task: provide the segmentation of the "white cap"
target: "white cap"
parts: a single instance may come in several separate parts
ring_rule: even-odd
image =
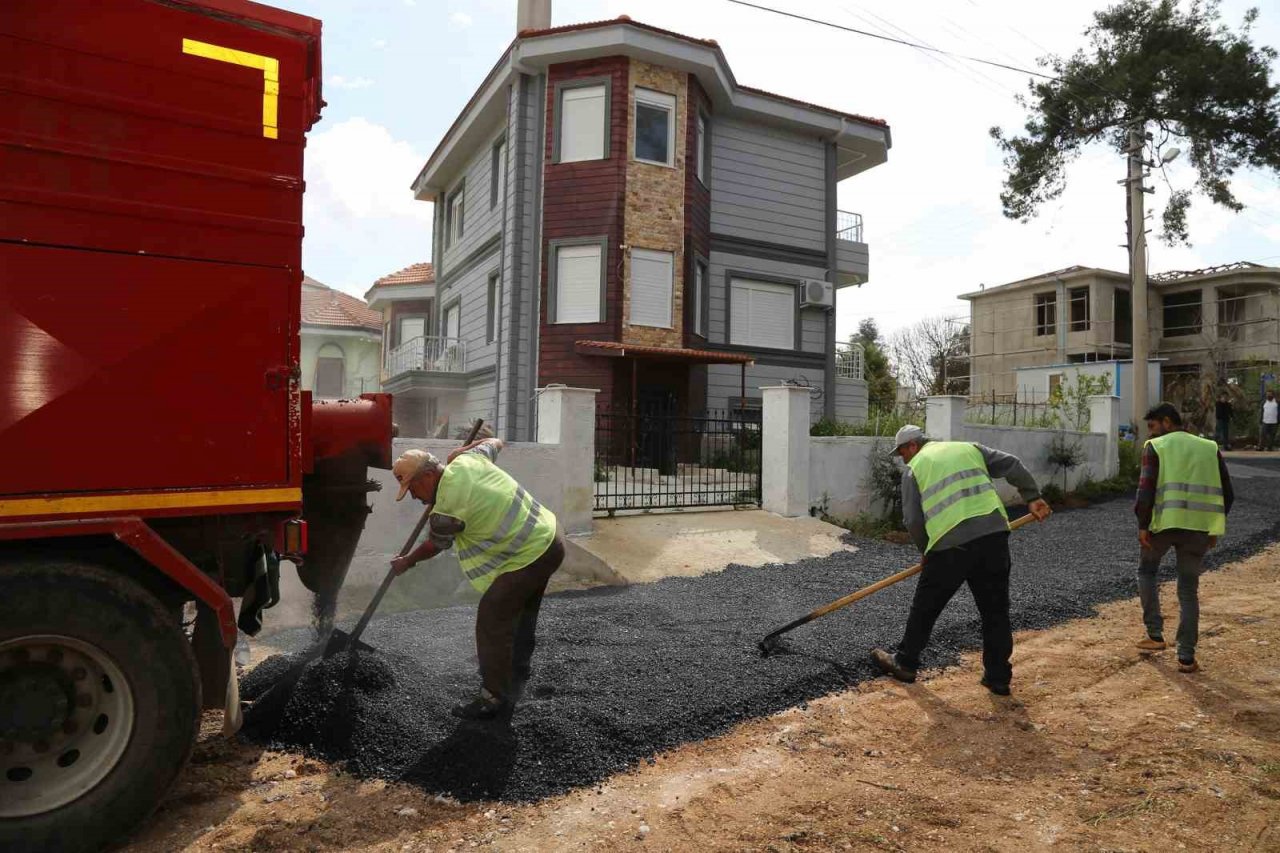
[[[915,425],[907,424],[900,428],[895,435],[895,444],[891,455],[897,455],[902,446],[913,441],[920,442],[926,438],[922,428]]]
[[[392,472],[400,486],[396,499],[398,501],[402,500],[407,492],[413,479],[426,468],[439,466],[439,462],[435,456],[427,451],[416,449],[404,451],[393,465]]]

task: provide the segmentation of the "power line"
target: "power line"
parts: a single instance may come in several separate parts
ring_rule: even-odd
[[[964,60],[1033,76],[1057,82],[1066,82],[1061,78],[1035,71],[978,57],[957,53],[943,49],[898,38],[889,35],[862,30],[828,21],[741,0],[727,0],[731,3],[795,19],[868,37]]]

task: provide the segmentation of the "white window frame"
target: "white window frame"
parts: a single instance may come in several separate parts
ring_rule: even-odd
[[[450,248],[456,245],[462,240],[464,233],[463,220],[465,216],[465,181],[457,186],[446,198],[445,226],[446,234],[446,248]]]
[[[709,275],[709,268],[707,263],[699,258],[694,259],[694,278],[693,299],[694,303],[693,320],[693,333],[706,339],[707,335],[706,323],[707,319],[704,304],[706,297],[707,279]]]
[[[456,300],[445,309],[443,328],[443,337],[447,340],[460,340],[460,327],[461,319],[460,300]]]
[[[677,101],[675,96],[663,92],[637,87],[634,91],[635,112],[636,117],[633,123],[632,141],[633,157],[637,162],[670,167],[674,166],[676,137],[676,112]],[[667,159],[664,161],[648,159],[638,155],[638,134],[639,126],[638,115],[640,106],[667,111],[668,116],[667,131]]]
[[[397,345],[402,345],[416,338],[424,338],[428,335],[427,322],[427,316],[420,314],[408,315],[399,317],[399,333]],[[405,328],[407,324],[415,321],[421,324],[421,333],[412,335],[406,335]]]
[[[704,186],[708,186],[707,173],[707,152],[706,147],[707,137],[706,116],[700,110],[697,115],[696,126],[696,177]]]
[[[796,324],[797,320],[796,284],[754,277],[749,274],[731,275],[729,283],[729,343],[734,346],[762,349],[795,351],[797,342]],[[733,319],[734,312],[741,304],[742,299],[751,299],[752,294],[758,292],[764,297],[770,295],[775,297],[786,296],[789,314],[786,319],[786,333],[784,342],[763,342],[752,335],[750,328],[740,329]],[[749,301],[749,325],[753,324],[754,312]],[[776,316],[776,312],[761,306],[766,315]],[[777,298],[769,300],[776,304]]]
[[[629,310],[629,325],[667,329],[673,328],[673,316],[675,257],[674,252],[635,248],[630,251],[630,264],[631,280]],[[641,290],[637,285],[636,271],[639,264],[666,264],[666,282],[660,284],[658,288],[665,287],[665,301],[659,293],[649,305],[646,299],[638,299],[641,295]],[[637,315],[637,306],[641,311]]]
[[[564,86],[558,90],[554,160],[558,163],[580,162],[607,159],[609,155],[609,131],[610,109],[609,86],[605,80],[584,85]],[[598,133],[598,148],[583,146],[580,152],[571,144],[566,155],[566,141],[577,140],[577,136],[567,133],[566,122],[573,112],[565,104],[591,97],[598,91],[603,114],[602,119],[593,129]],[[581,133],[588,131],[584,126]]]
[[[493,146],[491,150],[491,189],[490,210],[494,209],[504,201],[506,186],[506,170],[507,140],[505,133]]]
[[[594,238],[589,240],[560,242],[553,241],[551,249],[551,288],[553,292],[549,298],[550,324],[591,324],[605,322],[604,297],[605,282],[604,273],[607,256],[607,240]],[[593,253],[596,258],[598,270],[596,277],[594,298],[583,300],[583,304],[571,306],[565,304],[564,271],[563,260],[587,260]],[[587,303],[593,307],[588,311]]]

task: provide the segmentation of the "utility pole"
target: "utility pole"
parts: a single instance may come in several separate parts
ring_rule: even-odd
[[[1133,365],[1131,422],[1139,444],[1147,438],[1144,416],[1149,408],[1148,379],[1149,341],[1145,211],[1144,194],[1148,191],[1144,182],[1145,121],[1136,121],[1129,127],[1128,146],[1128,177],[1124,182],[1127,186],[1129,210],[1129,238],[1128,243],[1131,278],[1132,346]]]

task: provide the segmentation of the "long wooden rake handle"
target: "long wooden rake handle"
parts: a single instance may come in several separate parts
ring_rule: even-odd
[[[818,608],[806,615],[774,631],[763,638],[758,645],[762,650],[767,651],[770,643],[781,635],[821,617],[854,603],[879,591],[913,576],[923,569],[923,561]],[[1035,520],[1034,516],[1029,513],[1009,524],[1010,531],[1018,529]]]

